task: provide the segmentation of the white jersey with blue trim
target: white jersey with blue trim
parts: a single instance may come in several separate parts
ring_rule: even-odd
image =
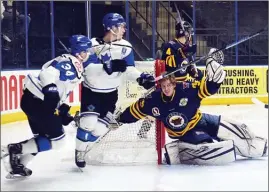
[[[122,59],[126,61],[127,65],[126,76],[129,80],[134,81],[139,77],[141,73],[135,68],[134,55],[133,51],[132,46],[128,41],[121,39],[123,40],[114,41],[110,43],[101,42],[96,38],[92,38],[92,54],[87,61],[83,63],[85,69],[83,86],[88,88],[95,92],[102,92],[106,93],[114,91],[118,88],[121,83],[123,72],[114,72],[109,76],[103,68],[103,63],[110,62],[110,60],[118,59]]]
[[[38,76],[35,76],[31,74],[27,75],[24,80],[24,89],[28,89],[32,94],[39,98],[43,100],[45,95],[42,92],[42,88],[48,85],[53,83],[57,86],[60,98],[58,105],[58,107],[65,102],[71,91],[73,91],[75,87],[79,85],[83,79],[82,75],[83,69],[83,64],[75,57],[69,54],[64,54],[49,61],[43,65],[41,70]]]

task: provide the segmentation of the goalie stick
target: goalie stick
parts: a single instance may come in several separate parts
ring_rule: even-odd
[[[218,49],[210,54],[205,55],[200,58],[193,61],[188,64],[184,65],[183,67],[179,67],[179,68],[169,73],[162,75],[159,76],[155,78],[154,82],[158,81],[168,76],[173,74],[194,64],[208,58],[209,57],[215,54],[224,50],[226,50],[238,45],[239,44],[251,39],[255,37],[268,30],[268,26],[258,31],[257,32],[250,35],[241,39],[240,40],[227,45],[219,49]]]
[[[257,105],[265,108],[268,109],[268,104],[264,104],[263,102],[258,99],[254,97],[251,98],[251,99],[253,103]]]

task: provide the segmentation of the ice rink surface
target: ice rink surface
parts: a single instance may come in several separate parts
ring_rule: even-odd
[[[5,177],[7,174],[1,162],[1,191],[63,191],[67,190],[72,191],[97,191],[101,190],[106,191],[137,191],[141,190],[146,191],[186,191],[190,190],[203,191],[225,191],[229,190],[246,191],[268,191],[268,158],[252,159],[239,158],[236,162],[223,166],[193,166],[185,165],[169,166],[165,165],[113,166],[96,166],[88,165],[84,172],[80,172],[76,167],[73,160],[74,154],[74,134],[67,134],[69,142],[62,151],[51,151],[38,154],[28,167],[33,170],[33,174],[28,178],[16,180],[7,180]],[[268,111],[256,105],[234,105],[232,106],[203,106],[201,111],[214,114],[220,114],[240,120],[249,125],[257,135],[268,138]],[[27,121],[7,124],[1,127],[1,145],[30,138],[31,134]]]

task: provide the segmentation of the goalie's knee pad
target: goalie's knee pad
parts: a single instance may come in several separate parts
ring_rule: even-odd
[[[93,112],[83,112],[82,114],[81,112],[79,123],[80,128],[84,129],[85,130],[92,131],[94,130],[96,125],[98,121],[98,119],[99,113]]]
[[[213,143],[204,143],[196,145],[179,141],[175,141],[165,145],[165,155],[166,163],[169,164],[183,164],[206,165],[220,165],[229,163],[235,161],[236,158],[235,153],[234,145],[232,140],[228,140],[230,141],[224,141]]]
[[[267,153],[267,139],[262,138],[260,137],[256,137],[254,133],[250,130],[248,126],[242,123],[237,122],[233,120],[221,118],[223,119],[220,122],[218,134],[217,136],[222,139],[225,140],[233,140],[234,142],[235,147],[236,151],[236,154],[246,157],[250,157],[255,158],[263,156]]]

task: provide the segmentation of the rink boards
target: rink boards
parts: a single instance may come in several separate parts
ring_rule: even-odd
[[[242,104],[251,104],[251,97],[256,97],[268,104],[268,66],[226,66],[225,68],[227,75],[225,80],[218,93],[202,101],[202,105],[219,105]],[[27,119],[26,117],[22,112],[20,108],[20,99],[22,94],[23,84],[23,80],[27,74],[32,73],[38,74],[39,70],[23,70],[19,71],[1,71],[1,124],[18,121]],[[135,83],[122,80],[123,84],[119,90],[119,100],[124,103],[125,107],[135,101],[142,94],[139,94],[143,89]],[[79,109],[80,99],[80,87],[77,87],[70,95],[67,102],[72,106],[71,111],[73,113]],[[145,61],[141,62],[136,62],[137,70],[150,72],[154,73],[154,61]],[[200,68],[204,71],[204,66]]]

